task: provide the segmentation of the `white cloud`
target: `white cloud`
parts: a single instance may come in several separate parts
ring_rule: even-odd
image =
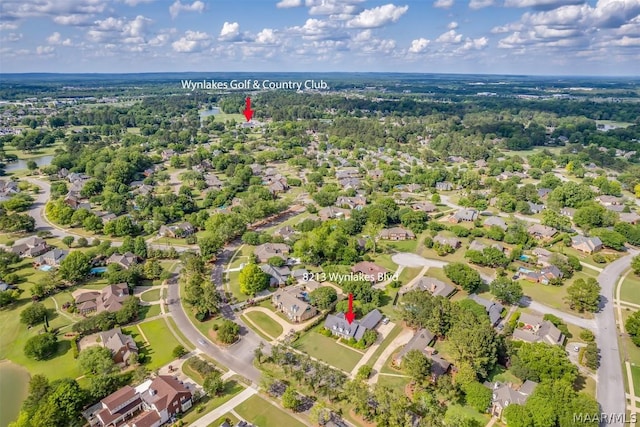
[[[468,6],[472,9],[479,9],[491,6],[494,4],[494,0],[471,0]]]
[[[447,25],[447,28],[450,30],[458,28],[458,23],[454,21],[453,21]]]
[[[453,6],[454,2],[454,0],[436,0],[433,5],[433,7],[438,8],[447,9]]]
[[[362,42],[367,41],[372,39],[372,32],[369,28],[356,34],[353,38],[354,41],[358,42]]]
[[[430,43],[430,40],[424,38],[420,38],[412,41],[409,50],[409,52],[414,53],[420,53],[424,52]]]
[[[295,35],[301,36],[304,39],[311,40],[332,39],[345,38],[344,32],[339,29],[334,22],[312,18],[308,18],[303,26],[297,26],[289,28],[289,31]]]
[[[133,45],[134,44],[141,45],[146,44],[146,40],[148,33],[148,28],[152,21],[139,14],[136,18],[129,20],[122,18],[109,17],[103,20],[97,20],[87,33],[87,37],[90,41],[100,43],[109,43]]]
[[[55,32],[49,36],[46,40],[49,45],[56,45],[69,46],[72,44],[70,39],[68,38],[67,38],[63,40],[61,35],[59,32]]]
[[[23,34],[21,33],[9,33],[8,35],[0,39],[0,41],[5,42],[17,42],[23,39]]]
[[[136,6],[140,4],[149,3],[151,3],[155,1],[156,0],[121,0],[121,1],[130,6]]]
[[[38,46],[36,49],[36,53],[39,55],[48,55],[52,54],[55,50],[55,48],[51,46]]]
[[[302,0],[280,0],[276,5],[277,8],[291,8],[298,7],[302,6]]]
[[[504,6],[509,7],[528,8],[526,7],[542,9],[547,8],[556,8],[565,5],[570,5],[581,4],[585,2],[585,0],[505,0]]]
[[[397,6],[393,4],[388,4],[363,11],[358,15],[347,22],[347,26],[353,28],[373,28],[380,27],[392,22],[397,22],[400,18],[400,17],[406,13],[409,7],[407,6]]]
[[[180,0],[176,0],[169,8],[169,12],[172,18],[176,18],[181,12],[196,12],[200,13],[204,11],[205,7],[205,3],[199,0],[197,0],[190,4],[186,3],[182,3]]]
[[[19,27],[17,23],[4,22],[0,22],[0,31],[4,31],[15,30]]]
[[[436,40],[436,42],[440,43],[451,44],[456,44],[461,42],[462,40],[462,35],[457,33],[455,30],[450,30],[440,35]]]
[[[195,52],[199,51],[207,47],[210,43],[211,38],[208,34],[204,32],[195,31],[187,30],[184,36],[177,40],[172,43],[172,47],[174,51],[182,53],[186,53]]]
[[[12,20],[45,17],[54,18],[59,16],[78,15],[84,15],[93,16],[106,10],[107,1],[99,0],[41,0],[35,1],[13,0],[3,0],[2,5],[2,12],[4,20]]]
[[[55,16],[52,20],[57,24],[67,26],[85,26],[89,25],[92,21],[92,15],[74,14],[69,15],[65,15]]]
[[[235,22],[231,23],[225,21],[219,35],[218,40],[223,41],[236,41],[240,39],[240,32],[239,27],[240,29],[239,23]]]
[[[309,7],[309,15],[331,15],[342,18],[347,16],[350,18],[362,9],[356,5],[364,0],[307,0],[305,5]]]
[[[273,29],[265,28],[257,34],[255,41],[260,44],[269,44],[273,45],[278,43],[278,38],[274,30]]]

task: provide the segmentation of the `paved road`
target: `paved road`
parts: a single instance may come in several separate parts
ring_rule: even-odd
[[[606,267],[598,277],[601,288],[601,294],[600,311],[595,315],[599,328],[599,332],[596,336],[596,341],[601,353],[601,361],[598,373],[597,399],[603,413],[611,413],[624,414],[626,409],[624,381],[620,359],[620,352],[618,342],[618,330],[616,325],[613,300],[613,294],[617,283],[624,272],[629,268],[632,257],[639,252],[630,250],[630,254],[613,262]],[[611,422],[601,424],[605,426],[620,426],[624,424]]]
[[[416,254],[412,253],[397,253],[392,256],[392,261],[397,264],[401,266],[408,267],[427,267],[442,268],[450,262],[442,261],[438,260],[428,259]],[[481,277],[484,281],[488,283],[493,281],[494,277],[486,275],[480,272]]]
[[[547,314],[552,314],[566,322],[592,331],[597,333],[598,327],[597,321],[592,319],[585,319],[575,315],[553,308],[532,300],[528,297],[524,297],[520,300],[519,305],[524,307],[528,307],[540,313]]]
[[[261,341],[259,337],[245,327],[240,341],[230,347],[223,349],[214,344],[197,329],[196,329],[187,316],[180,301],[179,290],[179,286],[177,280],[177,274],[168,281],[168,308],[176,323],[181,332],[200,350],[220,363],[226,366],[255,383],[258,383],[260,378],[260,371],[253,366],[252,362],[254,357],[253,351]]]
[[[239,394],[227,402],[190,424],[191,427],[207,427],[216,420],[224,415],[257,393],[256,389],[249,387]]]
[[[504,218],[513,217],[520,220],[532,223],[539,223],[542,221],[539,219],[530,217],[517,214],[510,214],[501,212],[497,215]],[[456,210],[465,209],[464,207],[456,204],[451,201],[449,195],[441,195],[441,203],[453,209],[458,209]]]

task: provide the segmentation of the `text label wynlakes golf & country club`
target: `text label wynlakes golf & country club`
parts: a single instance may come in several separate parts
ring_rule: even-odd
[[[285,81],[267,80],[254,80],[250,79],[240,80],[221,81],[213,80],[181,80],[180,82],[183,89],[192,91],[199,90],[304,90],[329,90],[329,85],[323,80],[311,80],[297,81],[289,80]]]

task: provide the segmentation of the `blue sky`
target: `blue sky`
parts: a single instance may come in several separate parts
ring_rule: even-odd
[[[151,72],[176,71],[370,71],[578,75],[640,75],[640,0],[411,0],[405,1],[347,0],[3,0],[0,4],[0,72]]]

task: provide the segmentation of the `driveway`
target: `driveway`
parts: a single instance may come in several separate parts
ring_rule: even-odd
[[[519,302],[520,307],[526,307],[543,314],[551,314],[560,318],[567,323],[572,324],[597,333],[598,327],[597,321],[593,319],[585,319],[577,316],[545,305],[532,300],[528,297],[523,297]]]
[[[633,250],[627,255],[609,264],[598,277],[601,288],[600,310],[596,315],[596,320],[598,324],[598,332],[596,340],[601,356],[598,377],[597,398],[603,413],[618,414],[626,412],[626,400],[623,374],[620,359],[620,352],[618,344],[618,331],[615,318],[613,299],[613,292],[620,277],[630,266],[631,260],[639,251]],[[617,425],[612,422],[601,425]]]

